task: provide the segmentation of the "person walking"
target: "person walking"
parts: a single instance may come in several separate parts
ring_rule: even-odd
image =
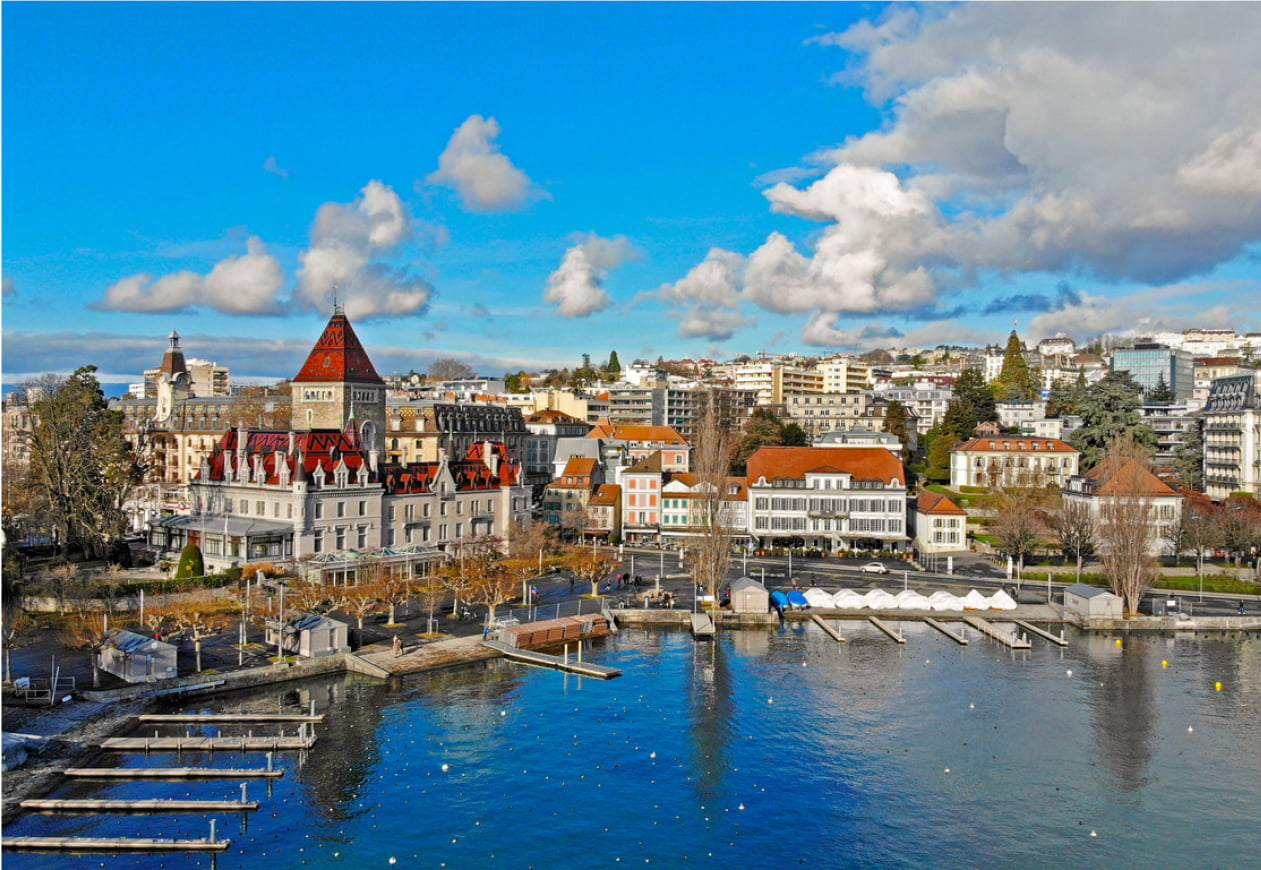
[[[399,657],[402,655],[403,647],[403,643],[401,639],[398,635],[394,635],[392,644],[394,657]]]

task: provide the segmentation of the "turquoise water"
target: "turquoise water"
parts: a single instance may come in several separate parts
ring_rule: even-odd
[[[207,710],[315,708],[330,715],[315,750],[278,758],[287,775],[269,787],[252,781],[249,795],[263,806],[248,817],[219,815],[219,832],[234,844],[212,864],[220,868],[366,867],[563,868],[635,866],[992,867],[1249,867],[1261,856],[1261,640],[1157,637],[1125,639],[1075,636],[1065,652],[1038,641],[1030,653],[1013,654],[970,631],[972,645],[961,648],[923,624],[903,623],[909,642],[900,648],[864,623],[842,623],[850,643],[840,646],[811,624],[767,632],[723,632],[714,643],[695,643],[688,634],[631,630],[597,644],[588,657],[624,669],[624,677],[605,682],[496,662],[419,675],[388,686],[355,678],[315,681],[217,698]],[[207,816],[30,816],[8,827],[4,834],[205,837]],[[61,788],[54,797],[240,797],[239,782],[81,783]],[[52,856],[5,854],[5,867],[210,867],[210,856]],[[206,756],[157,754],[118,758],[122,765],[212,764]],[[219,753],[213,766],[262,765],[261,756]]]

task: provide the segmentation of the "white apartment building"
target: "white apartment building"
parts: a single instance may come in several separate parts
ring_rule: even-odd
[[[837,357],[821,361],[815,369],[823,376],[822,392],[840,394],[859,392],[872,387],[872,373],[868,363],[853,357]]]
[[[1215,500],[1221,500],[1236,492],[1246,492],[1261,499],[1261,399],[1253,377],[1247,374],[1215,380],[1207,402],[1201,415],[1204,421],[1204,492]]]
[[[757,398],[757,404],[761,406],[783,406],[789,396],[820,394],[824,391],[824,377],[818,370],[783,363],[761,362],[735,365],[730,368],[736,389],[755,391]]]
[[[908,546],[906,473],[902,462],[883,448],[763,447],[748,460],[749,532],[762,547],[783,544],[833,551],[858,549],[901,550]]]

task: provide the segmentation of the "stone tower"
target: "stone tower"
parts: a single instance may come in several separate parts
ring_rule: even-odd
[[[178,333],[173,330],[168,337],[169,346],[165,353],[161,364],[155,373],[157,400],[155,412],[155,421],[164,422],[170,418],[177,403],[189,398],[191,378],[187,368]]]
[[[378,374],[341,307],[337,305],[331,318],[300,371],[292,380],[292,426],[299,431],[326,429],[345,430],[352,420],[364,450],[380,456],[384,454],[385,428],[386,384]]]

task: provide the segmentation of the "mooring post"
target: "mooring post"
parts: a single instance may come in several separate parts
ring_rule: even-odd
[[[213,843],[217,842],[216,837],[216,819],[211,819],[209,822],[209,842]]]
[[[273,754],[269,751],[266,755],[267,769],[269,772],[273,770]]]
[[[240,787],[241,789],[241,803],[246,805],[247,801],[247,783],[242,782]]]

